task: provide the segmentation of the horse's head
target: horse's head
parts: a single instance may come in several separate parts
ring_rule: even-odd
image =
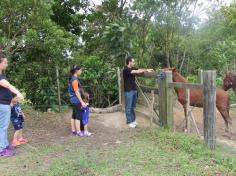
[[[231,88],[233,84],[233,80],[234,76],[231,72],[226,72],[225,75],[222,88],[226,91]]]
[[[173,68],[166,68],[163,70],[168,71],[172,71],[172,76],[173,82],[187,82],[187,80],[179,73],[178,72],[176,68],[175,67]]]

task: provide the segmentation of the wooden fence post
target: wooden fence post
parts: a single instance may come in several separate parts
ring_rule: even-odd
[[[154,109],[155,97],[154,90],[151,90],[151,103],[149,107],[150,109],[150,127],[151,127],[153,123],[154,113]]]
[[[121,68],[117,67],[117,73],[118,79],[118,83],[119,97],[119,105],[122,105],[122,93],[121,90],[122,92],[121,83],[121,74],[120,69]]]
[[[121,95],[120,99],[121,98],[122,111],[124,112],[125,110],[125,102],[124,89],[124,85],[123,74],[123,70],[121,70],[120,75],[120,88],[121,92],[120,90]]]
[[[158,87],[159,93],[159,108],[160,122],[161,126],[165,127],[166,128],[173,128],[173,89],[168,86],[168,83],[172,82],[172,72],[170,71],[165,71],[165,79],[163,79],[163,80],[159,78],[159,84],[158,82],[159,88]],[[162,72],[162,70],[159,71]]]
[[[198,69],[198,82],[201,84],[203,84],[203,70],[202,69]]]
[[[59,68],[57,64],[56,67],[56,76],[57,84],[58,98],[59,112],[61,112],[61,97],[60,86],[59,73]]]
[[[185,132],[190,133],[190,128],[191,130],[190,124],[191,126],[190,121],[190,89],[185,89],[185,97],[186,103],[185,107],[186,105],[186,107],[185,121],[186,119],[185,123],[186,121],[185,128]]]
[[[165,97],[165,80],[160,80],[162,79],[158,78],[158,84],[159,98],[158,96],[159,104],[159,116],[160,126],[162,126],[163,128],[164,124],[164,119],[165,107],[164,103],[165,105],[165,99],[164,101]],[[160,69],[159,74],[163,71],[161,70]]]
[[[204,110],[203,108],[204,124],[204,139],[207,146],[211,148],[209,149],[215,149],[216,143],[216,128],[215,130],[216,122],[216,71],[203,71],[203,93],[204,95],[203,100]]]

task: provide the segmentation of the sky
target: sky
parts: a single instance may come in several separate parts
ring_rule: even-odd
[[[93,1],[95,5],[100,5],[102,2],[102,0],[91,0]],[[224,3],[228,4],[233,1],[231,0],[222,0]],[[205,2],[205,0],[200,0],[201,2]],[[213,0],[211,1],[215,1],[217,0]]]
[[[219,1],[224,5],[228,5],[234,0],[210,0],[213,2],[211,2],[204,0],[198,0],[198,3],[203,3],[203,6],[202,7],[197,9],[196,11],[196,15],[203,21],[207,19],[208,15],[207,16],[207,11],[212,8],[214,7],[212,5],[216,3],[218,1]]]
[[[208,9],[212,7],[212,4],[218,1],[221,1],[223,4],[228,5],[233,1],[235,0],[210,0],[213,2],[211,2],[204,0],[198,0],[198,3],[203,3],[203,7],[196,10],[196,14],[200,19],[204,21],[205,20],[207,19],[207,11],[204,9]],[[103,0],[91,0],[95,5],[99,5],[101,4]],[[126,0],[129,1],[131,0]]]
[[[92,0],[95,5],[100,5],[102,2],[102,0]]]

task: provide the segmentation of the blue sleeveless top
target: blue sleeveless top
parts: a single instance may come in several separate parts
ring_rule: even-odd
[[[69,87],[68,87],[70,99],[70,102],[73,104],[80,104],[80,102],[76,95],[72,85],[73,81],[76,80],[78,81],[78,86],[80,91],[81,85],[79,78],[78,78],[74,76],[72,76],[69,82]],[[81,90],[80,93],[81,95]]]

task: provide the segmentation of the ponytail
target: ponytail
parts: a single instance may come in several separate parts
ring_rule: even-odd
[[[69,82],[72,78],[72,77],[76,72],[76,71],[81,69],[80,66],[79,67],[76,63],[75,65],[73,65],[70,71],[69,76]]]

